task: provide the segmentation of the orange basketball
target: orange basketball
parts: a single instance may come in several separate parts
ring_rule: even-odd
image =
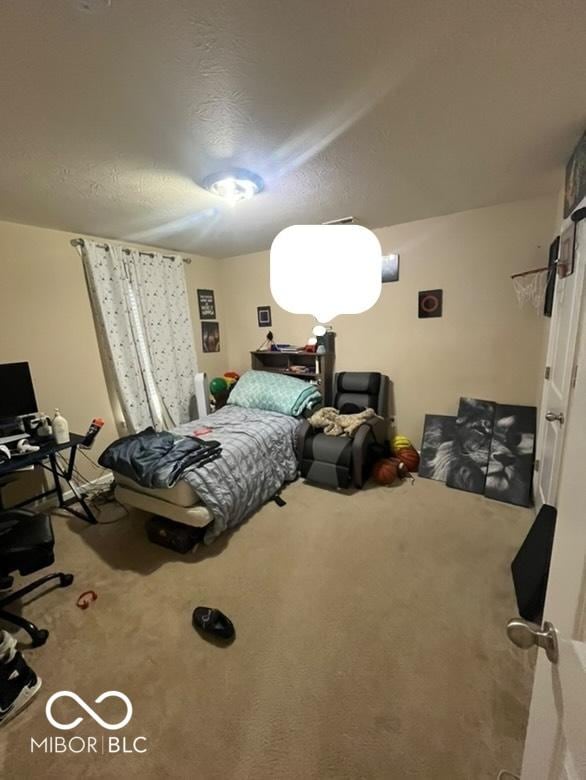
[[[401,449],[397,454],[398,459],[405,465],[410,472],[416,472],[418,469],[420,460],[418,452],[412,447]]]
[[[381,459],[374,464],[373,471],[373,477],[378,484],[383,485],[390,485],[394,482],[398,475],[397,465],[389,459]]]

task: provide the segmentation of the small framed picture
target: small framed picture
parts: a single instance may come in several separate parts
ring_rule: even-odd
[[[258,326],[263,327],[272,326],[271,307],[269,306],[262,306],[257,308],[257,314]]]
[[[213,290],[201,289],[197,289],[198,304],[200,319],[205,320],[212,320],[216,319],[215,299]]]
[[[202,321],[201,323],[202,337],[202,344],[203,352],[206,353],[220,352],[220,341],[219,322]]]
[[[382,255],[382,283],[395,282],[399,281],[399,255],[397,254]]]
[[[443,290],[439,289],[434,290],[420,291],[418,294],[418,314],[419,318],[425,318],[442,317],[443,303]]]

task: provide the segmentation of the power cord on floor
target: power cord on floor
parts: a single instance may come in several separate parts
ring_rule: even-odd
[[[114,476],[108,483],[88,484],[86,478],[78,469],[74,467],[71,483],[75,489],[92,507],[98,518],[99,524],[110,524],[116,522],[128,513],[116,500],[114,494]],[[68,464],[64,457],[58,454],[57,458],[62,471],[67,471]],[[88,457],[84,457],[105,474],[108,470],[100,467]]]
[[[503,769],[499,773],[496,780],[520,780],[520,776],[508,771]]]

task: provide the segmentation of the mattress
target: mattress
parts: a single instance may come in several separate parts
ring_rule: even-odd
[[[122,504],[142,511],[151,515],[159,515],[181,523],[200,528],[208,526],[213,520],[211,513],[204,505],[200,503],[190,507],[183,507],[118,484],[115,489],[115,498]]]
[[[151,497],[168,502],[177,506],[184,507],[191,507],[197,504],[201,503],[199,496],[187,482],[180,480],[171,488],[153,488],[143,487],[133,480],[114,471],[116,484]]]

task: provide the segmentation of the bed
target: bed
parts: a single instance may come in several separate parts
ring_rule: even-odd
[[[202,429],[212,429],[206,434],[197,433],[204,441],[208,438],[220,442],[223,452],[219,459],[200,467],[188,467],[177,482],[170,488],[154,489],[145,487],[115,471],[115,496],[120,503],[196,527],[206,527],[205,542],[209,544],[227,529],[239,525],[282,488],[284,484],[296,479],[298,466],[296,435],[301,424],[302,415],[322,401],[318,389],[298,379],[261,372],[251,371],[244,375],[232,393],[229,404],[211,415],[183,424],[171,432],[183,436],[189,436]]]

